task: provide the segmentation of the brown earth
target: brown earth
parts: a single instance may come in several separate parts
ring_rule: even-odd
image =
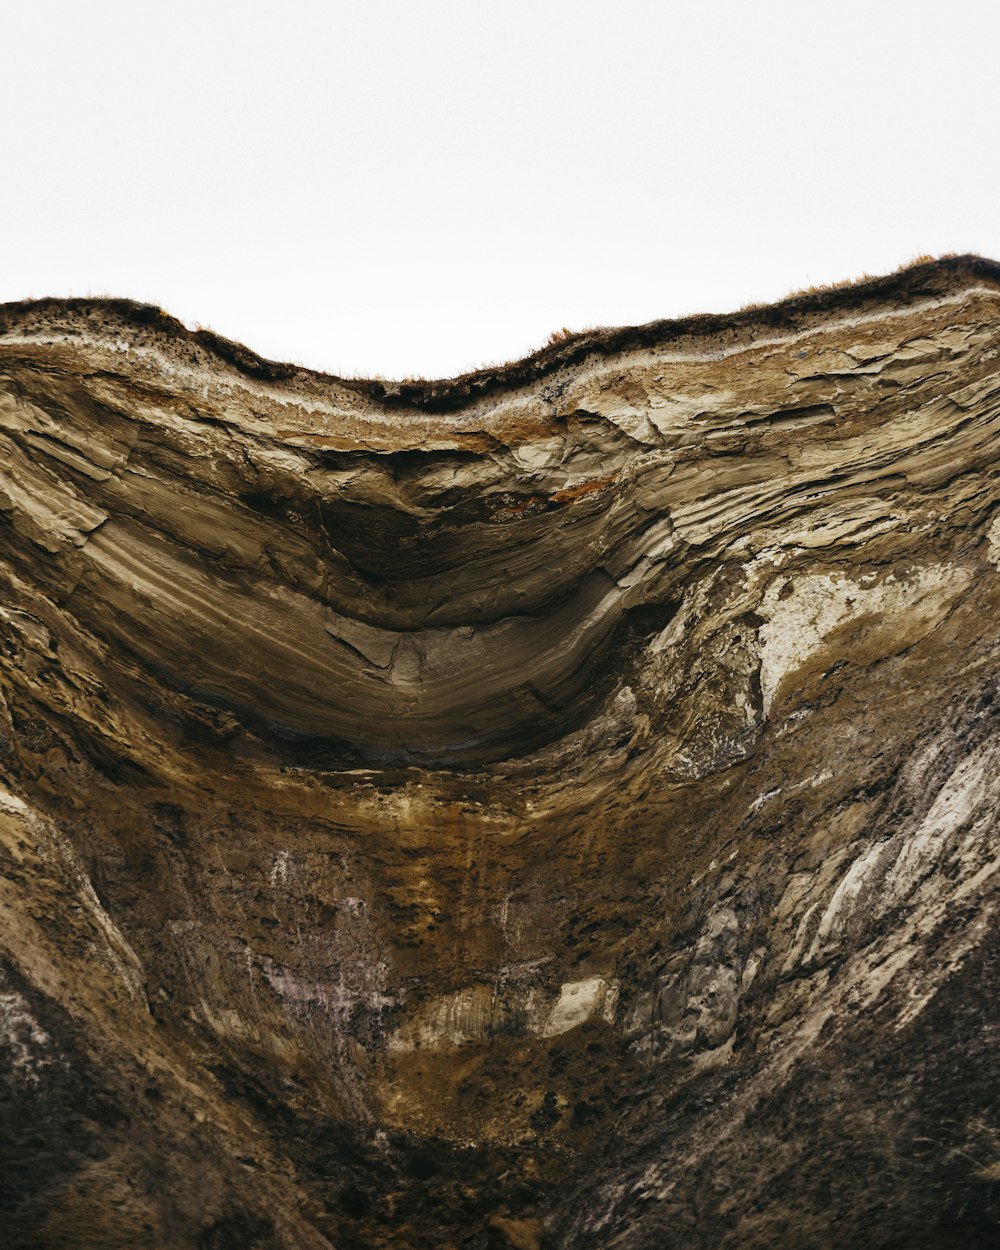
[[[961,256],[742,314],[571,336],[521,363],[447,382],[380,383],[332,378],[281,365],[128,301],[46,301],[0,308],[0,1224],[9,1247],[233,1250],[622,1247],[626,1250],[991,1247],[1000,1215],[998,844],[1000,549],[1000,267]]]

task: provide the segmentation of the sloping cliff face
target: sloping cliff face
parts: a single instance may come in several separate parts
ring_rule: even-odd
[[[0,308],[0,1071],[0,1213],[10,1247],[399,1248],[967,1247],[991,1244],[1000,1214],[997,873],[1000,862],[1000,483],[1000,268],[968,256],[744,314],[578,336],[517,365],[447,383],[355,383],[272,364],[148,308],[108,301],[38,303]]]

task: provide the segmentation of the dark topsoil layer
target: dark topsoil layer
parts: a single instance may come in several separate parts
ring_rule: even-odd
[[[268,382],[303,380],[336,382],[386,405],[441,413],[456,410],[482,395],[532,382],[542,376],[578,363],[591,354],[609,355],[623,351],[710,336],[735,339],[752,330],[794,331],[836,311],[892,302],[903,304],[943,295],[968,282],[982,279],[1000,287],[1000,263],[970,253],[920,262],[887,275],[798,293],[772,305],[750,305],[734,313],[694,315],[629,327],[593,329],[569,335],[517,361],[473,371],[452,379],[391,381],[372,379],[343,379],[299,366],[266,360],[248,348],[204,328],[193,331],[158,307],[121,298],[46,298],[0,305],[0,337],[23,325],[25,319],[58,323],[68,312],[87,319],[116,319],[130,326],[154,330],[165,338],[200,347],[249,377]]]

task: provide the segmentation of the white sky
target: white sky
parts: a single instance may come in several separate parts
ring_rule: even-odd
[[[778,298],[794,287],[892,268],[921,252],[976,251],[1000,258],[1000,5],[994,0],[834,0],[533,0],[283,0],[281,4],[220,0],[1,0],[0,301],[52,294],[115,294],[149,301],[272,356],[342,373],[438,376],[521,355],[561,327],[630,323]]]

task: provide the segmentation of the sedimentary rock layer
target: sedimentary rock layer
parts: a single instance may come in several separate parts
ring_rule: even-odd
[[[149,308],[116,301],[46,301],[0,308],[0,857],[0,1056],[5,1062],[0,1210],[15,1247],[662,1247],[985,1246],[998,1218],[997,905],[1000,339],[1000,268],[966,256],[736,314],[579,335],[518,364],[448,382],[390,384],[333,378],[270,362]]]

